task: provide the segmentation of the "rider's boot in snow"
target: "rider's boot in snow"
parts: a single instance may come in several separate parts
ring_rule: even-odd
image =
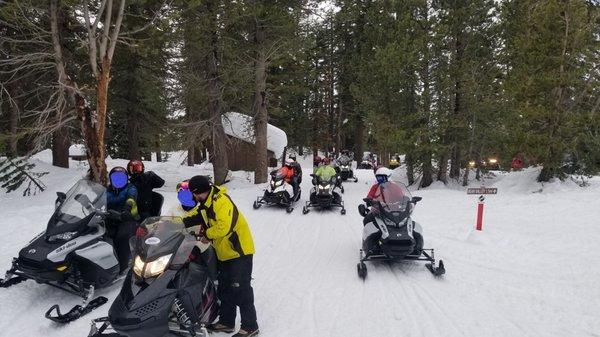
[[[234,327],[225,325],[220,323],[214,323],[216,324],[211,324],[206,327],[209,331],[214,332],[218,332],[233,333],[234,331]]]
[[[250,329],[240,328],[240,330],[235,334],[231,337],[248,337],[255,336],[259,334],[259,329]]]

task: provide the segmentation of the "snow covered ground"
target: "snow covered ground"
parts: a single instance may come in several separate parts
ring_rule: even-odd
[[[436,249],[436,257],[444,259],[447,271],[442,279],[435,279],[421,263],[383,264],[368,263],[369,273],[365,283],[357,277],[356,270],[363,222],[356,209],[373,181],[372,171],[358,171],[359,183],[345,183],[346,192],[343,196],[348,212],[344,217],[338,211],[302,213],[300,204],[291,215],[280,209],[252,210],[252,202],[263,189],[252,184],[252,176],[245,172],[236,172],[228,187],[232,197],[251,224],[257,248],[253,273],[256,303],[262,337],[297,336],[424,336],[428,337],[475,336],[557,336],[600,336],[600,286],[600,247],[600,203],[600,178],[591,178],[589,187],[581,188],[572,182],[558,182],[542,186],[534,182],[536,168],[517,173],[501,174],[487,182],[486,187],[499,187],[499,195],[486,197],[484,232],[473,231],[477,196],[467,195],[462,187],[437,185],[412,193],[423,197],[413,215],[424,228],[425,245]],[[0,194],[0,270],[8,269],[12,258],[35,235],[43,230],[52,211],[56,191],[65,191],[85,173],[86,167],[75,164],[69,170],[54,168],[47,164],[49,155],[42,153],[37,156],[38,171],[51,171],[44,181],[49,187],[46,192],[32,197],[21,197],[18,193]],[[8,289],[0,289],[0,336],[43,336],[48,337],[87,336],[90,319],[106,315],[109,303],[70,325],[59,326],[43,318],[44,311],[57,302],[65,309],[79,303],[79,299],[46,286],[27,281]],[[147,163],[147,168],[166,178],[167,184],[159,191],[165,195],[167,211],[176,201],[174,187],[179,180],[210,172],[207,166],[186,167],[177,165],[185,159],[174,155],[168,163]],[[119,286],[97,293],[114,299]],[[307,199],[310,183],[306,173],[303,185],[303,200]],[[124,165],[126,160],[109,160],[109,166]],[[312,157],[304,161],[305,172],[310,170]]]

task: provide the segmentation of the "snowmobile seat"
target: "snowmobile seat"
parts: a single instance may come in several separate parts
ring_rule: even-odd
[[[161,214],[162,207],[164,202],[164,197],[159,193],[153,191],[152,194],[152,206],[150,211],[150,215],[153,216],[160,216]]]

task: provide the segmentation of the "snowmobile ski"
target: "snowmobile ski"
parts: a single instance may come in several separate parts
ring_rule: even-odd
[[[13,285],[16,285],[28,279],[22,276],[15,275],[11,272],[15,271],[12,269],[8,271],[7,271],[4,279],[0,279],[0,288],[7,288]]]
[[[88,303],[83,305],[77,305],[72,308],[68,313],[62,314],[58,304],[54,305],[46,312],[45,317],[57,323],[63,324],[71,322],[76,320],[90,312],[108,302],[108,298],[101,296],[94,299]],[[53,311],[56,311],[56,315],[52,316]]]
[[[61,313],[60,308],[58,304],[54,305],[45,313],[45,317],[57,323],[62,323],[60,324],[68,323],[74,321],[104,304],[109,300],[105,297],[101,296],[91,300],[94,295],[94,286],[88,288],[86,296],[84,298],[83,305],[78,305],[74,306],[71,310],[64,314]],[[51,315],[55,310],[57,315]]]

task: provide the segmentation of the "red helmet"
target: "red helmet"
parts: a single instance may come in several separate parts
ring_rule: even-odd
[[[132,160],[128,163],[127,168],[129,175],[139,174],[142,174],[144,171],[144,165],[142,161],[138,160]]]

